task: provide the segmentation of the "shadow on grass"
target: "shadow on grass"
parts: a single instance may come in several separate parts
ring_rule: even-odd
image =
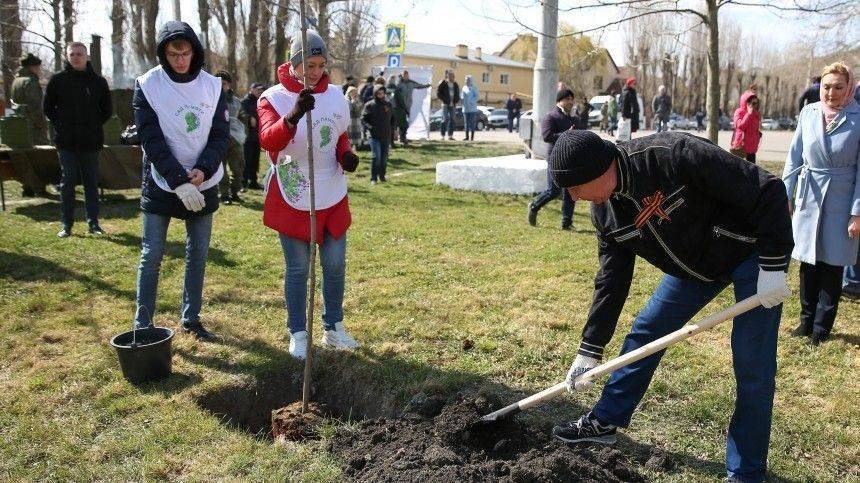
[[[135,293],[131,291],[120,289],[111,284],[68,269],[54,262],[38,256],[11,252],[0,250],[0,280],[5,279],[20,282],[42,282],[59,283],[69,281],[77,281],[90,288],[108,293],[119,298],[134,299]]]
[[[313,365],[312,400],[324,405],[338,418],[345,421],[382,417],[395,417],[401,413],[411,398],[419,392],[449,399],[463,391],[497,394],[504,404],[520,399],[528,394],[491,380],[479,374],[435,367],[393,354],[378,354],[367,351],[348,352],[332,351],[317,347],[314,353]],[[270,437],[271,411],[301,400],[304,364],[292,359],[284,349],[258,339],[245,340],[228,334],[221,342],[246,353],[246,362],[235,363],[216,357],[202,356],[178,349],[177,354],[191,362],[230,374],[247,374],[244,378],[237,378],[237,382],[211,389],[194,397],[199,407],[221,419],[226,426],[259,437]],[[589,409],[568,399],[559,398],[520,416],[528,423],[548,432],[554,423],[574,419]],[[648,467],[653,471],[671,473],[691,469],[721,478],[726,474],[723,462],[704,460],[688,454],[664,452],[669,463],[663,468]],[[657,449],[654,445],[640,443],[620,435],[618,446],[632,462],[644,467]],[[533,393],[544,388],[529,388]]]
[[[123,232],[98,238],[98,240],[102,240],[133,248],[140,248],[142,241],[140,236],[125,232]],[[207,263],[213,263],[220,266],[230,268],[238,266],[237,262],[229,258],[226,252],[218,248],[210,246],[208,250]],[[165,246],[165,256],[178,259],[185,259],[185,244],[182,242],[167,240]]]
[[[130,199],[120,194],[111,194],[108,201],[100,201],[99,220],[120,219],[124,220],[137,218],[140,213],[140,199]],[[25,216],[35,221],[45,222],[60,221],[60,203],[58,198],[43,202],[23,205],[16,208],[14,214]],[[76,222],[85,222],[84,211],[84,198],[79,195],[76,200],[75,207]]]
[[[836,332],[831,334],[831,338],[841,340],[846,343],[855,347],[860,347],[860,335]]]

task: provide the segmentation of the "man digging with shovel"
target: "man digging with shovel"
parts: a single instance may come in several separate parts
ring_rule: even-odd
[[[592,382],[577,377],[600,364],[605,346],[612,336],[632,282],[637,254],[665,273],[657,289],[635,319],[620,353],[627,353],[682,327],[701,309],[731,283],[738,301],[756,294],[763,305],[734,318],[731,342],[737,393],[735,408],[728,430],[726,457],[728,481],[761,482],[765,477],[775,383],[777,331],[781,315],[781,303],[790,293],[784,281],[793,244],[787,197],[782,181],[763,169],[734,156],[703,139],[691,135],[666,132],[615,145],[588,131],[570,130],[560,137],[548,162],[554,182],[568,190],[572,198],[592,201],[592,219],[598,239],[599,270],[595,278],[595,293],[578,352],[567,376],[568,389],[582,389]],[[644,395],[664,350],[614,371],[594,408],[577,421],[553,428],[553,435],[564,442],[614,443],[617,427],[628,427],[633,412]]]

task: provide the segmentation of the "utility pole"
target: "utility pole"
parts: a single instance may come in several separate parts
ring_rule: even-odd
[[[541,19],[542,28],[538,40],[537,57],[535,63],[533,77],[533,106],[532,123],[538,130],[542,119],[554,106],[559,75],[558,71],[557,50],[558,20],[558,0],[544,0],[542,4]],[[537,156],[546,158],[548,154],[548,145],[538,136],[532,139],[532,149]]]

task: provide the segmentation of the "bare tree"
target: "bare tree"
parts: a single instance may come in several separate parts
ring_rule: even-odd
[[[134,54],[138,69],[142,71],[157,64],[156,45],[156,27],[155,22],[158,14],[159,0],[128,0],[127,6],[131,21],[129,25],[132,50]]]
[[[237,75],[237,39],[238,35],[237,16],[237,0],[211,0],[210,3],[212,13],[224,33],[226,41],[226,48],[227,70],[233,75]]]
[[[14,79],[18,65],[18,61],[22,53],[22,49],[21,44],[24,27],[21,21],[20,8],[18,0],[0,0],[0,43],[0,53],[2,53],[2,75],[4,91],[4,96],[8,101],[9,95],[9,90]]]
[[[708,136],[713,142],[717,142],[719,113],[720,107],[720,43],[719,12],[721,8],[730,5],[738,5],[763,8],[782,14],[822,14],[830,16],[842,14],[845,8],[854,4],[849,0],[704,0],[704,9],[695,9],[687,3],[680,3],[675,0],[586,0],[573,6],[559,9],[566,11],[593,11],[604,8],[612,8],[622,10],[622,15],[595,27],[559,36],[579,35],[591,32],[601,31],[610,26],[617,25],[645,17],[665,14],[680,15],[689,15],[706,27],[708,36],[707,63],[707,113],[711,121],[708,127]],[[539,31],[520,21],[509,7],[513,21],[539,35],[544,35]]]
[[[275,69],[286,61],[287,53],[287,43],[286,30],[289,23],[289,10],[290,0],[276,0],[275,27],[274,54],[273,65]]]
[[[256,61],[255,72],[248,82],[261,81],[266,81],[271,78],[271,56],[272,30],[273,8],[269,3],[262,3],[260,10],[259,29],[257,43],[258,41],[258,56]]]
[[[74,41],[74,26],[76,22],[75,15],[74,0],[62,0],[63,21],[64,41],[67,43]]]
[[[208,0],[198,0],[198,14],[201,31],[204,50],[204,56],[208,58],[209,57],[210,37],[209,21],[211,17]]]
[[[112,31],[111,35],[112,51],[113,69],[112,76],[115,87],[122,87],[126,85],[125,63],[124,27],[126,20],[126,14],[123,2],[122,0],[112,0],[111,20],[112,24]]]
[[[332,13],[330,18],[333,29],[329,46],[330,55],[333,61],[332,67],[338,69],[346,75],[362,72],[369,57],[379,22],[374,4],[369,0],[346,0],[341,10]]]

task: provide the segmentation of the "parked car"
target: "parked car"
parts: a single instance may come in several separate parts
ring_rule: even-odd
[[[604,104],[608,103],[611,98],[609,95],[600,95],[596,96],[593,96],[588,103],[592,106],[592,110],[589,113],[589,118],[588,120],[589,126],[596,126],[600,124],[603,119],[603,115],[601,111]]]
[[[778,130],[779,128],[779,124],[777,120],[768,118],[769,119],[764,119],[761,123],[761,128],[767,130]]]
[[[476,106],[479,111],[483,112],[485,116],[489,117],[490,114],[495,108],[487,106],[481,105],[477,105],[479,106]]]
[[[430,130],[432,131],[440,129],[442,118],[442,110],[441,108],[430,115]],[[465,122],[462,106],[456,107],[454,123],[455,130],[464,130]],[[479,110],[475,128],[478,131],[483,131],[488,125],[487,117],[483,112]]]
[[[679,114],[675,113],[672,113],[667,124],[669,129],[672,130],[684,129],[685,130],[695,128],[695,121],[692,122]]]
[[[727,116],[724,115],[719,117],[719,130],[729,131],[733,130],[733,121]],[[703,120],[706,126],[709,124],[709,120],[707,117]]]
[[[500,109],[495,109],[489,114],[487,118],[488,122],[487,125],[489,129],[501,128],[506,129],[508,121],[508,110],[504,108],[498,108]],[[513,122],[515,130],[518,126],[518,120],[515,118]]]
[[[790,117],[783,117],[778,120],[778,124],[780,129],[791,130],[795,130],[797,127],[797,120]]]

